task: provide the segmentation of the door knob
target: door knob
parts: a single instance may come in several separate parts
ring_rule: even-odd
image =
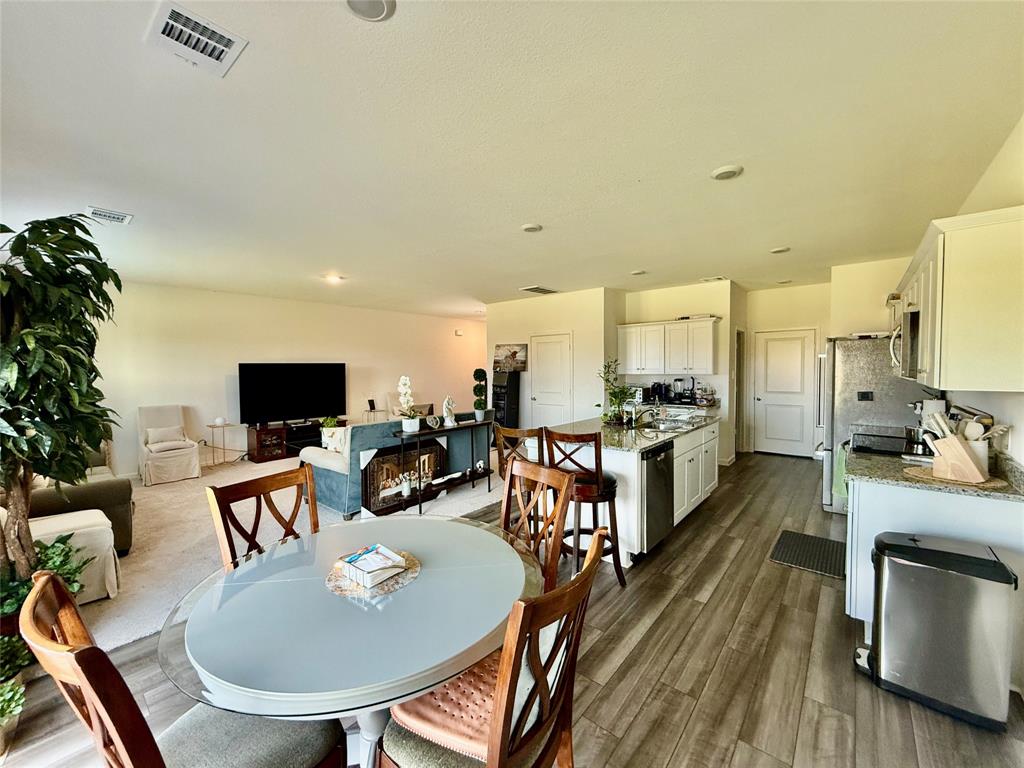
[[[763,399],[760,397],[755,397],[755,400],[759,402]]]
[[[536,401],[537,398],[535,396],[531,396],[531,401]]]

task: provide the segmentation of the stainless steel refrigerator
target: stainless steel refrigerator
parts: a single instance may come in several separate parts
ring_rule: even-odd
[[[888,336],[862,338],[840,337],[827,340],[821,391],[824,428],[822,503],[824,510],[846,514],[846,499],[832,493],[834,460],[843,443],[851,439],[851,425],[868,425],[880,427],[899,427],[918,424],[917,417],[908,403],[932,397],[934,392],[914,382],[900,378],[893,368]]]

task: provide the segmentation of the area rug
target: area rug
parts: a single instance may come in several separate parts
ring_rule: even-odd
[[[835,578],[845,579],[845,542],[788,530],[783,530],[770,553],[769,559],[773,562]]]
[[[225,485],[298,467],[298,458],[258,464],[245,461],[203,468],[203,477],[148,488],[133,480],[133,496],[136,503],[133,544],[130,554],[121,560],[121,588],[117,597],[83,605],[83,614],[100,647],[109,650],[159,631],[172,608],[192,588],[221,565],[205,488],[211,485]],[[489,505],[500,496],[500,485],[495,483],[490,493],[478,482],[476,490],[465,486],[424,505],[424,515],[450,517],[464,516]],[[320,505],[317,511],[321,527],[345,523],[339,513]],[[261,523],[260,541],[274,540],[274,520],[268,515]],[[295,492],[286,490],[274,495],[280,509],[290,509]],[[236,505],[240,518],[247,522],[255,511],[255,504],[251,503],[248,517],[243,516],[244,506]],[[403,514],[417,514],[413,508]]]

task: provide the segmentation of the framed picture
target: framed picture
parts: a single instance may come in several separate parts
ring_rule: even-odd
[[[496,344],[493,362],[493,371],[528,371],[527,360],[528,346],[525,342],[515,344]]]

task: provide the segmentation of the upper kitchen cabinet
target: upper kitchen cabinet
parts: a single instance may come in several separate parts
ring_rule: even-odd
[[[933,221],[916,255],[898,287],[901,314],[897,327],[899,337],[894,340],[894,364],[900,367],[902,375],[936,389],[970,391],[1024,391],[1024,206]]]
[[[717,317],[697,320],[624,325],[618,327],[620,372],[626,374],[661,374],[666,373],[715,374],[715,324]]]
[[[693,321],[684,321],[666,324],[666,373],[707,374],[715,374],[715,319],[702,319]]]
[[[640,325],[618,326],[618,354],[620,363],[619,372],[625,374],[660,374],[665,372],[665,324],[638,324]]]

